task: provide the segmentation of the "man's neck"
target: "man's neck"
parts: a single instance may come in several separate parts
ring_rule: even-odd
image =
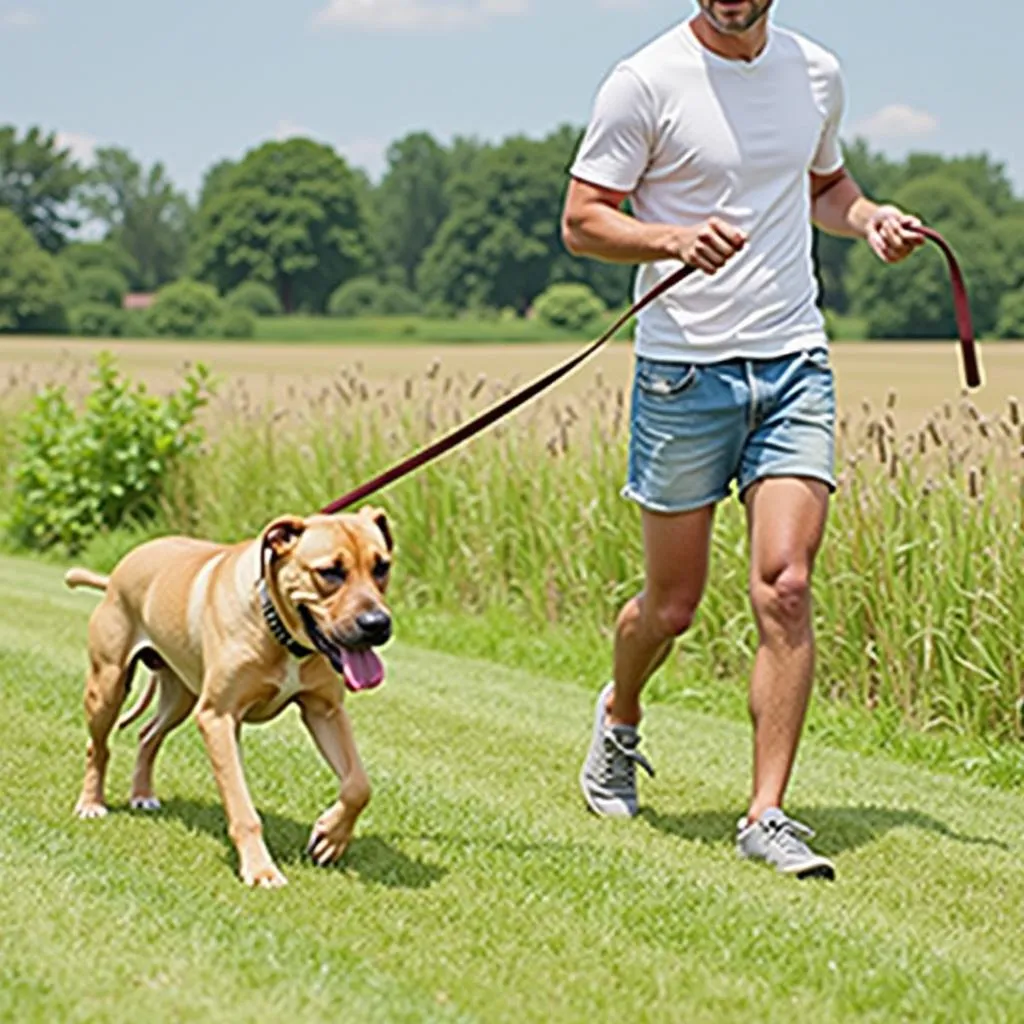
[[[758,57],[767,45],[768,35],[768,18],[764,17],[748,30],[739,35],[721,32],[705,14],[699,12],[690,22],[692,30],[700,43],[710,51],[723,58],[748,62],[752,61]]]

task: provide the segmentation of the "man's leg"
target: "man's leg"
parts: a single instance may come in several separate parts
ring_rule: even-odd
[[[579,778],[586,802],[593,812],[606,817],[633,817],[638,810],[635,770],[637,763],[653,774],[653,770],[639,751],[640,694],[649,678],[666,659],[676,638],[689,628],[700,600],[707,574],[713,504],[695,511],[671,515],[643,512],[646,574],[644,591],[626,605],[619,617],[616,635],[614,681],[603,690],[597,701],[591,744]]]
[[[638,725],[641,717],[640,695],[647,681],[664,662],[677,639],[690,628],[706,583],[714,505],[672,516],[643,511],[645,561],[645,589],[624,607],[618,618],[614,654],[614,689],[607,709],[609,725]]]
[[[752,558],[750,592],[760,638],[750,689],[750,711],[754,728],[754,774],[752,800],[747,818],[756,822],[768,808],[780,808],[791,775],[812,686],[815,657],[812,618],[811,579],[827,516],[829,491],[824,483],[803,478],[765,479],[749,489],[747,503]]]

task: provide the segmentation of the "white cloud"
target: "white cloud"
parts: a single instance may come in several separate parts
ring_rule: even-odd
[[[522,15],[528,10],[529,0],[331,0],[313,17],[314,24],[320,26],[338,25],[377,31],[399,31],[410,30],[443,31],[481,23],[490,18]]]
[[[853,133],[865,137],[868,141],[875,142],[899,140],[909,137],[920,137],[932,134],[939,129],[939,121],[937,117],[925,111],[901,104],[891,104],[853,124]]]
[[[29,29],[37,27],[42,23],[41,17],[35,12],[22,8],[16,8],[0,13],[0,25],[10,28],[23,29]]]
[[[80,163],[88,165],[93,162],[96,147],[99,143],[97,139],[89,135],[72,132],[56,132],[56,143],[60,149],[70,149],[73,159]]]

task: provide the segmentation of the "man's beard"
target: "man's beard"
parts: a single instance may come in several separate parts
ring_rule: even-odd
[[[705,15],[719,31],[730,35],[741,34],[747,31],[765,17],[772,5],[773,0],[751,0],[750,9],[746,17],[738,19],[732,18],[721,18],[716,10],[719,5],[718,0],[699,0],[701,8]]]

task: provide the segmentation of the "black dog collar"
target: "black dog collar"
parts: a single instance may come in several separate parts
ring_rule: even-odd
[[[307,648],[301,644],[292,636],[283,622],[274,604],[265,580],[260,579],[257,590],[263,616],[269,630],[273,637],[295,657],[301,659],[315,655],[315,651]]]

